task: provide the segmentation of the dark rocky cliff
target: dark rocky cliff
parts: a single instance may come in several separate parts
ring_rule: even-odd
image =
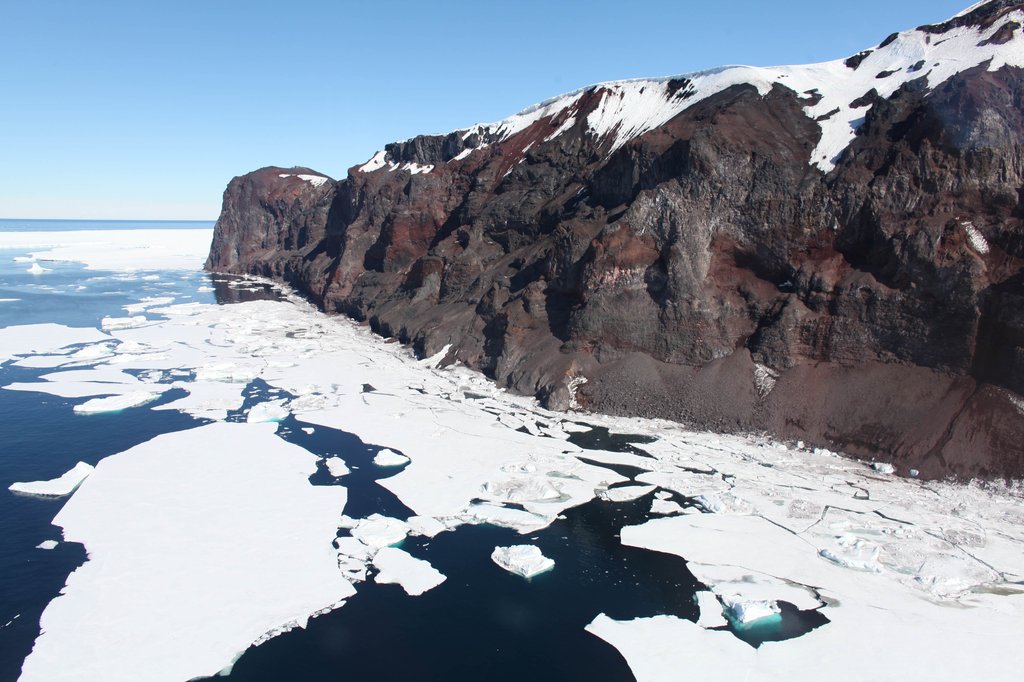
[[[944,23],[894,35],[877,48],[835,65],[851,83],[871,82],[832,110],[832,83],[793,89],[803,72],[782,73],[766,84],[753,77],[706,90],[720,72],[662,81],[594,86],[498,124],[395,143],[338,182],[307,169],[264,168],[230,182],[207,265],[210,270],[264,275],[288,281],[328,310],[351,315],[429,355],[451,343],[450,359],[464,362],[517,391],[537,395],[551,406],[660,417],[721,430],[757,431],[896,462],[902,474],[915,467],[925,476],[1024,476],[1024,69],[1023,5],[1000,0]],[[940,45],[947,40],[978,47],[978,63],[941,80]],[[672,115],[640,126],[630,116],[629,101],[654,97]],[[832,161],[822,158],[843,115],[857,132]],[[909,45],[928,58],[894,67],[889,52],[910,53]],[[601,128],[613,103],[620,118]]]

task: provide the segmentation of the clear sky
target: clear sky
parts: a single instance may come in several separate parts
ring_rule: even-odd
[[[540,100],[599,81],[680,73],[731,63],[762,65],[805,63],[844,57],[875,44],[891,32],[949,18],[974,0],[781,0],[635,0],[460,2],[391,0],[268,2],[257,0],[130,0],[0,0],[0,218],[215,219],[224,187],[232,177],[266,165],[304,165],[338,178],[390,141],[500,119]]]

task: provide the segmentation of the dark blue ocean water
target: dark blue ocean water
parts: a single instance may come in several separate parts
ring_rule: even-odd
[[[548,529],[525,536],[493,526],[466,526],[430,539],[409,537],[401,548],[429,562],[448,577],[443,584],[419,597],[408,597],[398,585],[359,584],[357,595],[341,608],[245,653],[235,665],[232,680],[633,680],[624,660],[614,649],[583,630],[601,612],[618,619],[667,614],[696,620],[694,592],[701,588],[678,557],[621,546],[618,533],[623,526],[645,521],[651,497],[619,505],[596,501],[571,510]],[[0,390],[0,545],[0,680],[14,680],[38,633],[39,615],[86,555],[82,546],[63,542],[52,552],[35,548],[43,540],[61,538],[50,522],[64,502],[16,495],[6,490],[11,482],[54,478],[81,460],[92,464],[162,433],[191,428],[206,422],[172,411],[151,411],[153,404],[117,413],[84,417],[72,413],[73,401],[42,394]],[[68,264],[47,263],[54,271],[38,278],[26,272],[27,264],[11,261],[18,253],[0,249],[0,297],[20,300],[0,303],[0,326],[45,322],[94,327],[104,315],[124,315],[121,306],[147,296],[176,295],[176,302],[234,303],[275,294],[234,290],[202,273],[162,273],[158,281],[129,279]],[[313,434],[305,434],[299,421],[290,416],[281,426],[280,436],[317,454],[342,456],[353,472],[342,480],[348,489],[347,515],[360,518],[375,512],[404,519],[412,513],[376,480],[397,473],[371,465],[374,454],[388,443],[365,444],[352,434],[317,426]],[[494,546],[532,542],[556,562],[555,569],[528,581],[498,568],[489,558]],[[817,615],[788,612],[782,629],[745,637],[752,641],[793,636],[823,622]],[[573,439],[582,447],[629,451],[637,437],[598,430]],[[104,223],[53,221],[42,229],[153,229],[154,223]],[[9,363],[0,366],[0,385],[32,380],[53,370],[18,368]],[[274,391],[258,379],[246,388],[247,404],[228,418],[242,420],[247,407]],[[17,222],[15,229],[40,229],[31,221],[0,221],[0,231]],[[310,479],[316,485],[338,484],[323,470]],[[173,401],[184,393],[172,389],[159,402]],[[200,285],[215,286],[215,292],[197,293]]]

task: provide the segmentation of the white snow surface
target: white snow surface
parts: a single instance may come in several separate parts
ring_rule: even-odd
[[[497,546],[491,554],[492,560],[503,569],[526,578],[530,578],[554,568],[555,562],[551,559],[544,556],[538,547],[531,545]]]
[[[328,457],[324,462],[329,474],[334,477],[342,477],[348,475],[350,471],[344,460],[339,457]]]
[[[373,459],[374,464],[381,467],[393,467],[402,466],[406,464],[411,460],[407,457],[386,448],[378,452]]]
[[[891,44],[874,48],[855,70],[845,65],[845,58],[816,64],[766,67],[728,66],[670,77],[607,82],[588,87],[547,100],[500,121],[455,131],[465,139],[475,134],[487,141],[482,146],[504,142],[538,122],[547,120],[553,129],[545,141],[558,137],[573,126],[581,97],[595,91],[601,100],[586,117],[587,132],[608,144],[606,153],[612,153],[631,140],[662,125],[690,107],[734,85],[750,85],[763,97],[775,86],[786,88],[806,99],[805,114],[820,125],[822,136],[811,156],[810,163],[826,173],[833,168],[840,154],[849,146],[868,109],[853,107],[853,103],[873,89],[886,99],[907,82],[922,78],[931,90],[962,71],[987,63],[989,72],[1007,65],[1024,67],[1024,42],[1019,36],[1004,45],[980,45],[1009,21],[1024,23],[1024,12],[1015,9],[983,31],[972,27],[955,28],[943,34],[932,34],[915,29],[900,32]],[[365,172],[397,167],[382,150],[358,170]],[[671,82],[685,81],[683,86],[672,91]],[[476,149],[463,151],[455,160],[460,160]],[[817,101],[807,94],[813,91],[821,97]]]
[[[11,491],[28,494],[51,497],[60,497],[68,495],[75,491],[79,486],[94,470],[93,466],[83,462],[78,462],[72,469],[55,479],[45,481],[27,482],[15,482],[8,487]]]
[[[72,408],[76,414],[96,414],[121,411],[127,409],[144,405],[158,399],[163,393],[150,391],[137,391],[128,393],[101,398],[95,398]]]
[[[372,563],[379,572],[375,577],[374,581],[381,584],[399,584],[405,592],[411,596],[418,596],[444,582],[447,578],[425,561],[414,557],[400,549],[392,547],[386,547],[381,549],[374,555]]]
[[[84,263],[87,269],[126,272],[157,270],[200,270],[207,256],[212,238],[212,230],[208,228],[201,229],[97,230],[38,232],[0,232],[0,249],[14,249],[30,251],[33,258],[47,261]]]
[[[142,670],[146,679],[177,681],[216,674],[266,633],[297,624],[355,593],[339,571],[332,542],[347,494],[341,486],[311,486],[307,479],[316,469],[317,457],[276,437],[270,425],[218,423],[165,435],[103,460],[54,519],[68,541],[84,543],[90,559],[70,575],[61,594],[48,605],[41,618],[41,633],[23,667],[22,680],[137,680]]]
[[[600,492],[599,497],[603,500],[616,503],[635,500],[652,492],[656,489],[656,486],[650,485],[629,485],[610,489]]]
[[[989,243],[978,229],[974,225],[972,222],[964,222],[962,225],[968,238],[969,243],[974,250],[983,255],[988,253],[990,249]]]
[[[109,336],[94,328],[80,328],[50,323],[13,326],[0,328],[0,362],[4,362],[16,356],[31,354],[50,353],[75,344],[92,343],[111,340]]]
[[[329,178],[324,176],[309,174],[279,174],[279,178],[284,178],[295,177],[309,183],[315,187],[319,187],[328,182]]]
[[[725,608],[725,612],[732,621],[741,625],[747,626],[779,615],[780,609],[776,601],[772,600],[747,600],[737,595],[722,595],[722,602]]]
[[[373,514],[365,519],[359,521],[357,526],[350,531],[352,536],[368,547],[375,550],[401,543],[409,533],[409,526],[399,519],[385,517],[379,514]]]

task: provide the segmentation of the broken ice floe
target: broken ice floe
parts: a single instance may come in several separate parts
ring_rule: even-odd
[[[721,599],[725,609],[725,613],[730,621],[739,626],[745,627],[771,619],[778,619],[781,611],[776,601],[772,600],[746,600],[737,595],[723,595]]]
[[[248,412],[246,419],[249,423],[272,422],[279,422],[287,419],[290,413],[288,409],[284,407],[282,399],[278,401],[270,401],[258,403],[252,406]]]
[[[375,456],[373,460],[374,464],[381,467],[394,467],[403,466],[409,463],[409,458],[386,448],[379,451]]]
[[[538,547],[531,545],[515,545],[504,547],[500,546],[495,548],[491,555],[492,560],[503,569],[526,578],[530,578],[554,568],[555,562],[551,559],[544,556]]]
[[[357,525],[351,529],[351,535],[369,547],[377,549],[401,543],[409,533],[409,528],[406,523],[398,519],[386,517],[379,514],[373,514],[365,519],[359,521]]]
[[[134,392],[111,396],[104,398],[95,398],[72,408],[76,414],[97,414],[115,412],[148,404],[160,398],[163,393],[148,391],[134,391]]]
[[[447,578],[434,568],[426,561],[413,557],[403,550],[392,547],[384,547],[375,554],[372,561],[373,565],[379,572],[374,578],[375,582],[382,584],[389,583],[398,583],[406,593],[412,596],[418,596],[444,582]]]
[[[153,680],[181,680],[216,675],[252,644],[290,624],[298,624],[353,595],[355,590],[340,572],[332,542],[347,493],[341,486],[312,486],[307,479],[316,471],[317,457],[277,437],[269,425],[219,423],[167,434],[102,460],[54,519],[68,541],[84,543],[89,559],[69,576],[61,595],[49,604],[41,616],[41,632],[22,668],[22,681],[64,678],[70,669],[80,679],[135,680],[142,669]]]
[[[654,491],[657,486],[649,485],[631,485],[607,489],[601,492],[598,496],[603,500],[613,502],[623,502],[638,499]]]
[[[339,478],[348,475],[350,471],[344,460],[339,457],[329,457],[324,460],[325,465],[330,475],[336,478]]]
[[[68,495],[75,491],[78,487],[93,471],[93,466],[83,462],[78,462],[73,468],[57,478],[47,481],[25,482],[15,482],[8,487],[12,491],[27,494],[50,497],[60,497]]]

